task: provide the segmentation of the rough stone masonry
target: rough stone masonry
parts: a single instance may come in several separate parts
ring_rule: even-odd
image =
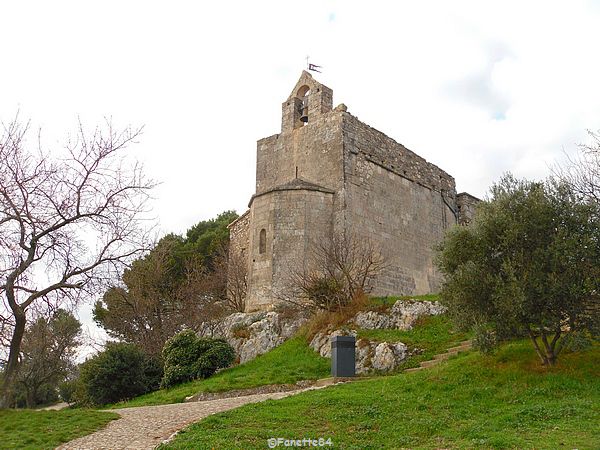
[[[257,146],[256,192],[251,198],[248,211],[230,225],[232,248],[241,253],[247,262],[247,287],[246,310],[268,310],[280,301],[281,293],[286,291],[290,268],[306,260],[312,242],[351,232],[358,239],[369,239],[380,248],[388,263],[386,270],[374,282],[374,295],[419,295],[437,291],[441,279],[433,264],[433,246],[440,241],[446,229],[456,224],[470,223],[477,199],[466,193],[457,194],[453,177],[379,131],[363,123],[349,113],[343,104],[333,108],[333,91],[315,80],[308,72],[304,71],[289,97],[282,105],[282,132],[259,140]]]

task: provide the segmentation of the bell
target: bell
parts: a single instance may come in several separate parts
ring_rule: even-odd
[[[300,120],[301,121],[305,123],[309,122],[308,121],[308,107],[306,106],[305,105],[302,109]]]

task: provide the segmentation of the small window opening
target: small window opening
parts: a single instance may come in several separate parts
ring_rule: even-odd
[[[259,254],[263,254],[266,253],[266,230],[262,228],[259,234]]]

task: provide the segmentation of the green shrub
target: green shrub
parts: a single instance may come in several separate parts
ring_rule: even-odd
[[[214,339],[198,338],[192,330],[184,330],[168,340],[163,348],[164,368],[164,375],[160,387],[166,387],[200,378],[206,378],[215,373],[217,369],[229,366],[235,359],[234,349],[225,341],[221,339]]]
[[[150,362],[148,357],[134,344],[118,343],[109,343],[104,351],[83,363],[80,368],[80,381],[83,386],[83,394],[85,398],[77,398],[79,402],[97,405],[116,402],[137,396],[156,388],[156,363]]]
[[[486,324],[481,324],[477,323],[473,328],[474,333],[473,342],[473,347],[477,349],[483,353],[492,354],[495,350],[498,345],[498,337],[494,329]]]
[[[198,347],[201,354],[196,363],[196,371],[200,378],[207,378],[214,374],[218,369],[226,367],[232,364],[235,359],[235,353],[232,347],[225,340],[219,339],[198,339]]]
[[[25,386],[23,384],[19,384],[15,387],[14,398],[15,407],[22,408],[51,404],[58,401],[58,393],[56,387],[53,383],[44,383],[38,386],[34,394],[30,394],[29,404],[27,400],[28,393]]]
[[[71,403],[76,403],[76,393],[78,386],[80,382],[78,378],[71,380],[67,380],[63,382],[59,386],[59,391],[60,397],[64,402]]]
[[[150,356],[145,358],[144,365],[144,374],[145,384],[148,392],[156,390],[160,388],[160,384],[164,373],[162,359],[158,357]]]

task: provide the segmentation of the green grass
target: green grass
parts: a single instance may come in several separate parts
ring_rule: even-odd
[[[286,384],[304,380],[313,380],[328,376],[330,372],[330,361],[320,356],[310,348],[303,337],[296,337],[287,341],[275,349],[248,362],[222,371],[208,379],[195,381],[179,385],[169,389],[165,389],[146,394],[128,401],[109,406],[111,408],[154,405],[183,402],[186,397],[200,392],[219,392],[237,389],[241,389],[273,384]]]
[[[372,341],[403,342],[412,350],[415,348],[423,349],[422,353],[414,355],[402,363],[397,369],[400,370],[418,366],[421,361],[429,360],[436,354],[445,352],[447,349],[460,342],[471,337],[471,333],[456,332],[449,318],[445,315],[439,315],[437,316],[427,316],[418,321],[412,329],[407,331],[392,329],[367,330],[363,329],[358,329],[358,337]]]
[[[397,296],[375,297],[369,297],[369,307],[372,309],[389,309],[399,300],[433,301],[439,301],[439,294],[424,294],[426,295],[410,296]]]
[[[440,365],[423,371],[356,382],[301,394],[280,400],[249,405],[209,417],[181,432],[166,448],[181,449],[232,448],[265,448],[269,437],[301,438],[331,438],[336,448],[353,449],[396,448],[528,448],[546,449],[565,448],[600,449],[600,347],[576,354],[564,354],[556,368],[544,369],[539,364],[529,342],[523,341],[505,345],[494,356],[485,356],[475,352],[459,355]]]
[[[37,449],[52,449],[65,442],[91,433],[102,427],[112,420],[118,418],[118,414],[82,409],[66,409],[58,411],[8,410],[0,410],[0,449],[14,449],[18,448]]]
[[[312,380],[330,376],[330,360],[321,357],[309,347],[304,337],[297,336],[271,351],[247,363],[225,370],[206,380],[199,380],[179,385],[169,389],[160,390],[137,397],[129,401],[107,406],[107,408],[115,408],[165,404],[183,402],[185,398],[200,392],[220,392],[236,389],[250,388],[265,385],[294,383],[301,380]],[[411,331],[389,330],[358,330],[359,336],[373,341],[404,342],[411,348],[417,347],[423,349],[423,353],[413,356],[399,366],[398,370],[417,366],[421,361],[429,359],[435,354],[442,352],[456,343],[468,337],[468,335],[454,332],[448,319],[444,316],[436,316],[423,319]],[[438,295],[426,295],[413,298],[424,300],[436,300]],[[406,297],[382,297],[372,301],[379,302],[383,299],[398,299]]]

